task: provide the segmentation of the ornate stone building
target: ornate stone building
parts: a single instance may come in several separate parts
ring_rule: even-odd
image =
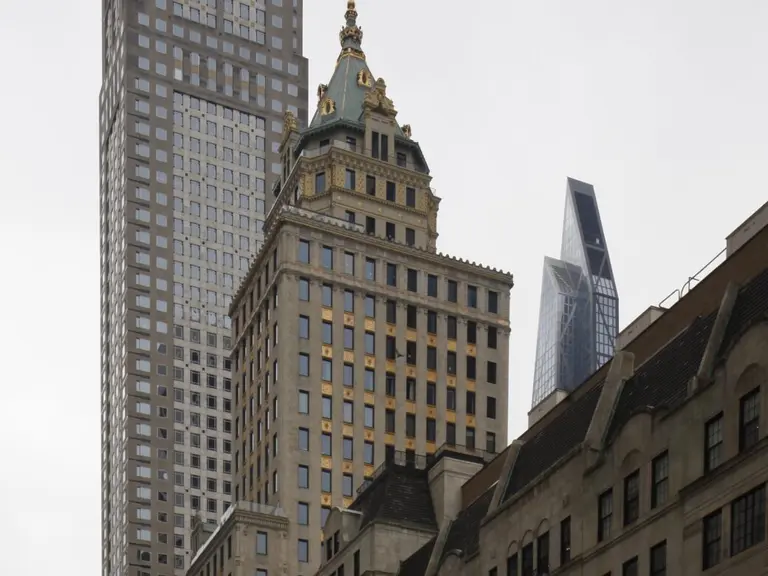
[[[768,479],[768,393],[768,204],[728,238],[728,258],[668,310],[651,309],[623,332],[618,354],[489,463],[477,462],[478,472],[463,484],[455,470],[469,470],[458,456],[441,452],[421,470],[390,465],[347,510],[334,511],[326,531],[326,553],[319,575],[477,576],[634,576],[755,575],[767,573],[766,486]],[[447,467],[454,476],[454,482],[439,482]]]
[[[286,114],[281,149],[282,173],[273,190],[276,196],[265,223],[265,240],[230,308],[233,328],[233,501],[280,506],[287,516],[286,554],[277,562],[285,574],[308,576],[320,566],[324,524],[333,507],[349,508],[360,486],[373,481],[375,468],[402,456],[403,464],[427,458],[443,444],[464,446],[472,454],[494,453],[506,444],[510,274],[438,253],[436,249],[439,199],[431,188],[428,165],[408,126],[398,125],[396,109],[383,79],[374,79],[363,52],[354,1],[348,3],[340,38],[342,48],[332,79],[318,89],[318,108],[308,127],[301,131],[293,114]],[[203,574],[204,564],[196,562],[189,574]],[[262,569],[276,565],[267,554]]]

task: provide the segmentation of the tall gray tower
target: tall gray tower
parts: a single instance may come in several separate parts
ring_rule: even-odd
[[[618,297],[598,209],[593,185],[568,178],[560,260],[545,257],[532,400],[533,409],[556,391],[570,392],[613,356],[615,342],[618,332]]]
[[[101,351],[103,576],[164,576],[183,573],[190,563],[191,520],[216,521],[232,500],[232,387],[229,362],[230,335],[229,304],[263,238],[262,227],[270,202],[269,185],[280,173],[279,145],[286,111],[307,122],[307,62],[302,56],[302,0],[103,0],[103,82],[100,97]]]

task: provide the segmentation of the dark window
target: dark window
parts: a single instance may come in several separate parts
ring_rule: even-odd
[[[375,334],[371,332],[365,332],[364,337],[364,350],[365,354],[371,355],[375,355]]]
[[[385,235],[387,240],[394,241],[396,238],[395,224],[391,222],[386,222],[385,227]]]
[[[395,374],[388,372],[385,378],[385,391],[386,395],[394,397],[396,394],[396,383]]]
[[[358,550],[354,552],[353,559],[353,576],[360,576],[360,569],[361,571],[360,562],[360,551]]]
[[[414,246],[416,242],[415,230],[411,228],[406,227],[405,232],[405,239],[406,245],[410,246]]]
[[[345,217],[348,222],[352,223],[356,223],[356,216],[355,212],[346,210],[348,211],[345,211]]]
[[[486,446],[485,450],[489,453],[496,453],[496,438],[495,433],[488,431],[486,434]]]
[[[487,400],[486,405],[486,414],[487,418],[492,419],[496,419],[496,398],[489,396],[485,399]]]
[[[317,193],[324,192],[326,188],[325,172],[320,172],[315,174],[315,192]]]
[[[321,454],[327,456],[332,456],[332,437],[330,433],[321,433]]]
[[[416,192],[414,188],[410,187],[406,187],[406,206],[411,207],[416,207]]]
[[[623,514],[624,526],[628,526],[637,520],[639,515],[639,471],[636,471],[624,478],[624,493]]]
[[[299,450],[304,451],[309,451],[309,430],[306,428],[299,428],[298,440]]]
[[[472,321],[467,321],[467,342],[470,344],[476,344],[477,332],[477,326],[476,322]]]
[[[529,543],[529,544],[522,548],[521,567],[521,576],[534,576],[534,556],[533,543]]]
[[[456,303],[457,301],[458,289],[457,282],[453,280],[447,280],[447,299],[449,302]]]
[[[706,570],[718,564],[721,560],[722,530],[722,511],[718,510],[703,519],[702,534],[702,553],[703,569]]]
[[[560,565],[564,564],[570,561],[571,557],[571,520],[569,516],[560,522]]]
[[[309,317],[301,315],[299,317],[299,338],[304,339],[309,339]]]
[[[635,557],[623,563],[622,568],[622,576],[638,576],[638,559],[639,558]]]
[[[448,351],[446,357],[446,369],[448,374],[455,375],[456,373],[456,353],[452,351]]]
[[[488,348],[493,349],[497,349],[497,335],[498,335],[496,327],[488,327],[487,333],[488,335],[487,344]]]
[[[498,313],[498,293],[494,291],[489,290],[487,294],[488,296],[488,313]]]
[[[395,412],[392,410],[385,410],[385,433],[395,433]]]
[[[758,442],[759,438],[760,400],[760,391],[759,388],[748,393],[740,399],[739,430],[739,451],[742,452],[752,447]]]
[[[454,423],[446,423],[446,444],[453,446],[457,445],[456,444],[456,428]]]
[[[406,437],[412,438],[415,437],[416,431],[416,423],[414,414],[406,414]]]
[[[366,192],[370,195],[375,196],[376,192],[376,178],[370,175],[366,175]]]
[[[388,136],[381,134],[381,142],[380,157],[382,161],[388,161]]]
[[[366,233],[368,234],[375,235],[376,233],[376,222],[375,218],[370,216],[366,216]]]
[[[436,275],[428,274],[427,281],[427,295],[431,297],[438,297],[438,278]]]
[[[416,365],[417,361],[417,347],[416,342],[408,341],[406,344],[406,360],[407,364],[412,365]]]
[[[375,318],[375,297],[371,295],[366,295],[364,299],[364,306],[365,316],[368,318]]]
[[[332,326],[333,326],[331,322],[323,321],[322,324],[322,343],[326,345],[332,345],[332,338],[333,330]]]
[[[446,321],[447,334],[447,338],[454,340],[457,338],[457,318],[454,316],[447,316]]]
[[[299,300],[304,301],[309,301],[310,297],[310,285],[309,280],[300,277],[299,282],[299,290],[298,288],[299,296]]]
[[[474,450],[476,445],[476,436],[475,429],[471,427],[466,427],[466,438],[465,445],[469,450]]]
[[[549,570],[549,549],[550,545],[549,536],[549,531],[537,537],[536,545],[537,561],[536,565],[538,574],[545,575]]]
[[[386,336],[385,343],[385,354],[387,359],[392,360],[396,360],[397,356],[396,341],[395,337],[391,336]]]
[[[324,246],[322,248],[322,266],[327,269],[331,270],[333,269],[334,251],[332,247]]]
[[[352,190],[356,189],[356,175],[355,171],[346,168],[345,175],[345,188]]]
[[[352,151],[356,151],[356,138],[348,136],[346,138],[346,142],[349,150]]]
[[[427,370],[437,370],[437,347],[427,346]]]
[[[407,158],[406,154],[401,152],[397,152],[397,165],[401,167],[406,167],[407,165]]]
[[[498,571],[496,567],[494,567],[490,569],[488,573],[488,576],[498,576]]]
[[[598,542],[601,542],[609,538],[611,534],[612,516],[612,490],[610,489],[600,495],[598,499]]]
[[[652,475],[651,508],[663,505],[667,501],[668,493],[668,487],[669,461],[668,452],[665,452],[656,457],[652,462]]]
[[[372,132],[371,141],[371,156],[374,158],[379,158],[379,147],[380,143],[379,140],[380,136],[378,132]]]
[[[397,285],[397,265],[393,263],[386,263],[386,281],[387,285],[394,287],[398,286]]]
[[[344,311],[350,313],[354,313],[354,292],[349,290],[344,290]]]
[[[649,569],[650,576],[666,576],[666,541],[657,544],[651,548],[650,553],[650,571]]]
[[[406,400],[413,402],[417,401],[416,400],[416,382],[415,378],[408,377],[410,378],[406,378]]]
[[[406,326],[411,329],[417,329],[417,307],[413,305],[408,305],[406,309]]]
[[[761,485],[731,502],[731,556],[735,556],[741,552],[758,544],[765,540],[765,525],[766,521],[765,510],[765,485]]]
[[[476,358],[473,356],[466,356],[466,378],[470,380],[476,380]]]
[[[391,324],[395,324],[397,320],[397,305],[396,301],[392,300],[386,300],[386,322]]]
[[[343,385],[349,387],[354,386],[354,365],[345,363],[343,366]]]
[[[436,442],[436,420],[431,418],[426,418],[426,440],[429,442]]]
[[[437,334],[437,312],[430,310],[427,313],[427,332],[430,334]]]
[[[344,348],[349,350],[354,349],[354,329],[350,327],[344,326]]]
[[[476,412],[476,395],[474,391],[466,391],[466,413],[473,416]]]
[[[507,558],[507,563],[506,561],[507,569],[507,576],[518,576],[518,554],[513,554]]]
[[[477,294],[477,287],[472,285],[467,285],[467,306],[473,308],[477,308],[478,299]]]
[[[446,408],[449,410],[455,411],[456,407],[456,393],[455,388],[447,387],[446,400]]]
[[[723,428],[723,415],[720,413],[705,424],[705,443],[704,466],[705,473],[717,468],[721,464],[722,458]]]
[[[391,181],[386,181],[386,200],[392,202],[396,202],[396,187],[395,183]]]

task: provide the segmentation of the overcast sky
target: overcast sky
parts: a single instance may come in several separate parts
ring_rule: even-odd
[[[441,204],[439,250],[510,271],[515,275],[512,304],[510,439],[524,430],[530,399],[543,255],[558,256],[566,176],[594,183],[619,291],[621,326],[680,286],[724,246],[724,237],[767,199],[764,168],[768,152],[768,83],[766,79],[768,3],[763,0],[670,0],[644,1],[530,0],[451,3],[437,0],[357,0],[366,51],[373,75],[385,78],[402,123],[410,123],[430,165]],[[0,481],[0,544],[6,573],[18,575],[98,575],[100,569],[98,134],[97,118],[100,81],[100,1],[0,1],[0,45],[5,67],[0,89],[2,198],[0,225],[4,264],[0,289],[7,307],[2,319],[3,396],[0,413],[3,442]],[[338,51],[338,34],[345,8],[345,0],[305,0],[304,53],[311,59],[310,104],[314,111],[316,84],[329,80]]]

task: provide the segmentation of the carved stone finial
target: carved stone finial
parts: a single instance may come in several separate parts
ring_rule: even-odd
[[[410,125],[406,124],[401,127],[402,130],[404,134],[407,139],[411,139],[412,137],[412,130]]]
[[[396,117],[397,112],[391,99],[386,96],[386,83],[383,78],[379,78],[372,89],[366,93],[364,100],[364,106],[367,111],[375,112],[379,112],[387,116],[392,118]]]
[[[364,60],[365,56],[362,50],[361,45],[363,37],[363,31],[357,24],[357,15],[356,6],[353,0],[347,1],[347,9],[345,15],[345,24],[342,28],[339,34],[339,38],[342,49],[339,59],[345,55],[350,55],[358,57]]]
[[[284,130],[289,132],[298,130],[298,123],[296,117],[291,110],[287,110],[284,115]]]
[[[334,100],[328,97],[325,97],[320,104],[320,112],[322,116],[333,114],[336,110],[336,105]]]

